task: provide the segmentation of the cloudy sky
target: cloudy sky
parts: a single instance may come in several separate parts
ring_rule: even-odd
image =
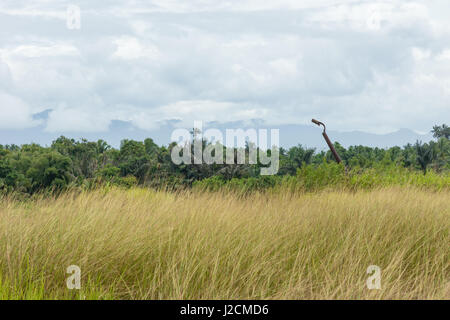
[[[322,120],[335,130],[345,131],[360,130],[375,133],[385,133],[408,127],[418,132],[428,132],[433,125],[450,121],[450,6],[448,0],[401,1],[277,0],[272,1],[238,0],[219,1],[209,0],[102,1],[0,0],[0,130],[21,130],[38,127],[47,132],[108,132],[113,120],[127,121],[139,130],[155,131],[169,121],[179,120],[179,125],[192,126],[194,120],[227,122],[260,119],[271,126],[290,124],[307,124],[312,117]],[[73,20],[67,21],[67,7],[73,4],[81,9],[81,29],[74,29]]]

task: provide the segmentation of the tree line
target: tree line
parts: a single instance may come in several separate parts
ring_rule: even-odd
[[[113,148],[105,140],[89,141],[84,139],[76,140],[61,136],[48,147],[44,147],[37,144],[13,145],[0,145],[0,193],[11,193],[32,194],[42,190],[60,190],[72,186],[84,186],[91,187],[107,183],[125,186],[139,185],[151,187],[169,187],[174,188],[191,186],[194,182],[213,177],[219,177],[224,180],[230,180],[234,178],[251,178],[258,177],[262,165],[259,161],[255,164],[215,164],[174,164],[171,159],[171,151],[177,145],[173,142],[167,146],[159,146],[150,138],[140,141],[124,139],[118,148]],[[359,168],[363,169],[383,165],[393,165],[422,171],[425,175],[429,169],[438,173],[450,171],[450,128],[444,124],[440,126],[434,126],[432,131],[435,140],[425,143],[418,141],[414,144],[408,144],[402,147],[392,147],[387,149],[362,146],[351,146],[347,149],[335,141],[335,146],[345,165],[351,169]],[[307,148],[300,145],[287,149],[279,148],[280,159],[278,175],[284,176],[293,175],[305,165],[318,165],[324,162],[333,162],[331,151],[317,151],[313,148]],[[246,145],[245,152],[248,157],[250,145]],[[211,144],[207,140],[202,142],[204,146]],[[227,148],[223,146],[225,154]],[[191,139],[195,139],[194,133]]]

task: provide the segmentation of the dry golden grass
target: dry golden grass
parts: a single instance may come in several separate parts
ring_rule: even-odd
[[[419,299],[450,299],[449,264],[450,192],[430,192],[407,188],[392,188],[356,193],[328,192],[308,194],[255,194],[244,198],[222,193],[167,193],[141,189],[121,190],[117,189],[65,194],[56,199],[41,198],[24,203],[8,199],[1,199],[0,218],[0,299],[24,298],[43,299],[66,298],[107,299]],[[82,287],[79,291],[66,289],[66,267],[77,264],[82,270]],[[366,285],[368,265],[378,265],[381,269],[381,290],[368,290]]]

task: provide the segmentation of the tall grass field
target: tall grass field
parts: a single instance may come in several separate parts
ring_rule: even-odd
[[[323,190],[312,193],[278,189],[271,192],[255,192],[244,196],[231,192],[184,191],[168,192],[137,188],[128,189],[106,188],[91,191],[67,192],[57,196],[38,196],[23,202],[8,196],[1,198],[0,217],[0,299],[450,299],[450,193],[448,189],[426,190],[411,186],[392,186],[356,191]],[[69,265],[79,266],[81,273],[81,289],[69,289],[66,283],[71,274],[66,272]],[[367,268],[371,265],[380,266],[380,289],[369,289]]]

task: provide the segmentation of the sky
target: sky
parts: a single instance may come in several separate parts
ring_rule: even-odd
[[[419,133],[428,133],[434,124],[450,123],[450,5],[448,0],[402,1],[376,1],[286,0],[266,1],[246,0],[210,1],[200,0],[181,1],[169,0],[142,1],[136,0],[104,1],[0,0],[0,131],[38,129],[50,134],[77,132],[108,135],[115,120],[125,121],[138,130],[148,131],[149,135],[170,123],[190,128],[195,120],[223,123],[257,119],[272,127],[294,124],[310,124],[311,118],[321,119],[331,130],[344,131],[360,130],[371,133],[383,134],[407,127]],[[80,28],[74,27],[71,13],[73,6],[80,9]]]

